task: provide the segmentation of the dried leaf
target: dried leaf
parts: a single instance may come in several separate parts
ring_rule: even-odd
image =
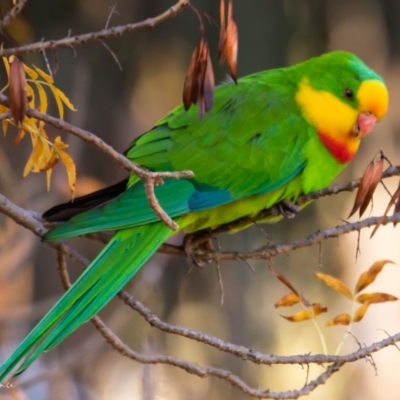
[[[225,50],[225,54],[230,74],[236,84],[237,82],[237,65],[238,43],[238,29],[237,24],[233,16],[233,5],[232,0],[230,0],[228,6],[228,22],[226,32]]]
[[[47,96],[45,91],[41,83],[37,81],[34,81],[35,84],[38,90],[39,96],[39,101],[40,101],[39,105],[38,110],[43,113],[46,113],[48,106]]]
[[[211,110],[213,105],[214,99],[214,92],[215,82],[213,69],[211,59],[209,52],[208,51],[207,58],[207,64],[204,77],[203,86],[202,84],[204,103],[204,110],[207,111]]]
[[[35,93],[31,86],[28,83],[26,87],[27,93],[27,99],[29,107],[34,108],[35,108]]]
[[[373,292],[375,293],[369,293],[361,294],[356,297],[356,301],[360,303],[364,303],[367,302],[371,304],[374,303],[380,303],[385,302],[394,301],[398,300],[398,298],[390,294],[378,292]]]
[[[372,160],[368,165],[363,174],[361,178],[359,187],[356,196],[353,207],[348,217],[349,218],[353,215],[354,215],[357,210],[359,210],[363,203],[367,194],[372,177],[374,168],[374,163]]]
[[[18,134],[14,140],[14,145],[18,145],[23,138],[25,137],[26,131],[24,129],[20,129]]]
[[[36,136],[33,140],[34,143],[33,146],[32,152],[25,166],[23,173],[23,177],[26,177],[33,168],[38,161],[41,156],[43,152],[43,147],[44,149],[43,143],[40,137]]]
[[[48,83],[53,85],[54,81],[51,75],[48,74],[39,68],[34,65],[33,66],[38,74]]]
[[[362,290],[368,286],[373,282],[374,282],[377,276],[382,270],[385,265],[389,263],[394,264],[395,263],[389,260],[381,260],[376,262],[375,262],[368,270],[361,274],[356,284],[355,289],[355,293],[359,293]]]
[[[64,151],[60,151],[60,158],[66,169],[68,177],[69,188],[70,188],[72,200],[73,200],[75,194],[76,174],[76,168],[73,160],[71,156],[70,156]]]
[[[326,326],[349,325],[351,321],[351,317],[350,315],[346,313],[343,313],[338,315],[329,321],[327,322]]]
[[[225,0],[220,0],[220,20],[221,24],[220,31],[218,53],[218,61],[221,66],[226,59],[228,66],[230,75],[237,84],[237,65],[238,43],[238,29],[237,24],[233,16],[233,5],[232,0],[229,0],[228,7],[227,25],[225,21]]]
[[[300,302],[300,299],[298,295],[294,293],[289,293],[276,302],[274,306],[277,308],[280,307],[286,307],[291,306]]]
[[[56,103],[59,114],[60,119],[63,119],[64,115],[64,109],[63,104],[61,100],[57,95],[55,92],[54,87],[50,86],[51,91],[52,90]]]
[[[185,79],[183,94],[183,103],[186,110],[190,108],[192,104],[198,104],[199,114],[199,118],[202,119],[205,113],[211,109],[213,104],[214,88],[215,84],[209,49],[205,36],[203,32],[200,38],[200,42],[193,52],[190,64]]]
[[[306,310],[302,310],[291,316],[285,316],[281,315],[281,317],[282,317],[290,322],[299,322],[311,319],[312,317],[313,319],[312,311],[311,311],[307,309]]]
[[[76,168],[73,160],[71,156],[63,150],[69,146],[65,143],[63,143],[59,135],[54,141],[54,145],[58,152],[62,162],[65,167],[67,172],[69,185],[71,194],[73,200],[75,192],[76,174]]]
[[[225,13],[225,0],[220,0],[220,33],[219,37],[218,56],[218,61],[221,66],[224,63],[225,59],[226,34]]]
[[[365,303],[363,303],[355,312],[353,316],[353,321],[355,322],[359,322],[364,316],[368,309],[370,304],[367,302]]]
[[[26,81],[24,69],[24,64],[18,59],[15,56],[10,66],[9,85],[9,89],[10,107],[13,118],[16,124],[19,126],[24,119],[26,114],[27,102]]]
[[[24,69],[27,75],[33,80],[37,80],[38,78],[38,73],[31,68],[24,64]]]
[[[312,305],[313,315],[315,316],[319,315],[328,311],[328,308],[319,304],[320,303],[315,303]]]
[[[50,87],[52,90],[55,97],[60,99],[65,106],[72,111],[76,111],[76,109],[67,96],[58,88],[52,85],[50,85]]]
[[[183,97],[183,102],[185,110],[188,110],[192,104],[196,104],[200,91],[199,75],[200,73],[199,57],[201,41],[196,47],[192,55],[191,59],[186,75],[184,84]]]
[[[353,296],[350,289],[349,289],[347,285],[340,280],[328,274],[318,272],[316,273],[315,274],[316,278],[318,279],[333,289],[341,293],[350,299],[353,299]]]
[[[50,156],[46,157],[43,157],[43,159],[41,163],[37,167],[37,171],[34,172],[42,172],[46,171],[47,172],[49,171],[58,163],[59,159],[59,154],[55,151],[53,151]]]
[[[272,274],[286,286],[289,290],[295,294],[300,298],[300,296],[298,292],[286,278],[285,276],[279,273],[270,265],[269,268]]]
[[[383,170],[384,162],[383,152],[380,152],[379,159],[374,162],[374,165],[372,175],[370,181],[369,187],[364,200],[360,208],[359,216],[361,217],[370,203],[374,193],[381,179],[382,174]]]
[[[302,310],[295,314],[291,316],[282,316],[282,317],[291,322],[299,322],[311,319],[320,314],[324,312],[327,312],[327,308],[320,305],[320,304],[316,303],[311,306],[311,307],[304,310]]]

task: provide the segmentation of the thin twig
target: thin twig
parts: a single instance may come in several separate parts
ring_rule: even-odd
[[[160,219],[170,228],[175,231],[178,229],[178,225],[168,215],[162,208],[159,203],[156,197],[154,190],[154,184],[162,184],[162,180],[158,179],[150,179],[144,179],[144,185],[147,197],[150,205]]]

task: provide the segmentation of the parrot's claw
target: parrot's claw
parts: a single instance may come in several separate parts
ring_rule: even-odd
[[[185,236],[183,244],[183,247],[186,254],[191,261],[193,266],[194,265],[197,267],[202,268],[210,264],[213,260],[204,260],[199,253],[199,251],[207,251],[214,250],[212,241],[211,237],[198,244],[192,244],[195,236],[190,234]]]
[[[301,207],[295,203],[291,201],[289,201],[283,200],[277,204],[278,209],[281,214],[286,218],[290,219],[294,218],[301,209]]]

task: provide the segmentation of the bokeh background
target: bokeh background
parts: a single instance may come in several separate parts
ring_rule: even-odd
[[[235,15],[239,28],[239,75],[292,64],[330,50],[342,49],[354,52],[385,78],[391,95],[391,106],[387,117],[364,142],[354,162],[336,181],[345,182],[361,175],[367,164],[382,149],[394,165],[399,163],[400,43],[400,2],[395,0],[235,0]],[[135,137],[153,126],[155,122],[180,102],[185,72],[199,34],[197,17],[191,12],[186,12],[152,29],[146,29],[106,42],[118,58],[123,71],[101,43],[90,43],[76,48],[59,50],[56,83],[70,98],[79,111],[66,113],[66,120],[94,133],[122,152]],[[220,292],[215,266],[190,270],[186,259],[157,254],[128,286],[127,290],[165,321],[201,330],[237,344],[264,352],[285,355],[323,352],[313,322],[289,323],[279,316],[292,314],[299,309],[275,310],[273,303],[288,292],[269,272],[266,261],[250,261],[254,272],[243,262],[223,262],[221,268],[225,292],[225,303],[220,306]],[[56,349],[41,358],[17,380],[23,391],[20,396],[30,399],[170,399],[247,399],[241,392],[214,378],[201,379],[169,366],[145,366],[124,358],[109,347],[90,324],[86,324]],[[351,302],[316,281],[312,273],[319,271],[334,274],[353,287],[360,273],[378,259],[391,259],[398,265],[388,265],[370,290],[400,295],[400,231],[390,226],[381,228],[372,241],[367,230],[361,231],[360,254],[356,260],[357,233],[325,242],[320,255],[318,245],[273,259],[274,267],[282,273],[309,299],[327,305],[330,312],[318,319],[330,353],[334,353],[347,329],[343,327],[325,328],[324,323],[338,313],[351,311]],[[0,359],[5,358],[63,291],[57,272],[55,253],[33,235],[0,215]],[[198,363],[230,369],[252,385],[277,391],[301,388],[307,378],[307,369],[296,366],[263,367],[239,360],[183,338],[162,333],[151,327],[119,301],[113,301],[101,314],[116,333],[134,349],[147,354],[171,354]],[[155,16],[173,4],[173,0],[30,0],[21,15],[7,31],[20,44],[61,37],[103,29],[113,6],[117,7],[109,25],[119,25]],[[397,348],[391,347],[373,355],[374,364],[362,361],[349,365],[310,395],[309,399],[398,400],[400,391],[400,356]],[[13,146],[13,131],[0,140],[0,192],[22,207],[40,212],[57,203],[70,199],[64,168],[57,167],[53,175],[51,192],[46,192],[45,175],[31,175],[22,180],[22,172],[31,148],[27,138],[17,147]],[[301,238],[317,230],[337,225],[350,211],[355,194],[346,193],[311,204],[293,220],[263,227],[275,243]],[[48,128],[50,135],[61,134],[77,164],[79,194],[85,193],[123,178],[126,172],[95,148],[65,133]],[[346,338],[341,354],[356,350],[360,344],[368,344],[400,331],[400,303],[373,306],[362,321],[353,328],[354,337]],[[243,232],[219,237],[223,249],[250,250],[264,245],[267,239],[258,226]],[[217,67],[218,25],[206,24],[218,82],[224,78],[227,69]],[[218,21],[218,0],[192,0],[193,5]],[[85,239],[75,239],[70,242],[88,257],[96,255],[101,246]],[[374,197],[373,215],[381,213],[390,198],[382,187]],[[41,54],[25,56],[24,62],[46,68]],[[0,6],[3,13],[9,9],[11,1],[1,0]],[[0,389],[0,399],[11,398],[9,389]],[[386,184],[393,192],[398,179],[392,178]],[[321,372],[322,368],[312,367],[308,379]],[[75,277],[81,270],[71,262],[71,272]],[[54,54],[48,53],[49,61],[54,65]],[[173,240],[180,244],[182,236]]]

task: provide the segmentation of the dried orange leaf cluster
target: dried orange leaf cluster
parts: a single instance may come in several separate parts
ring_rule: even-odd
[[[327,326],[348,325],[352,322],[359,322],[365,315],[371,304],[383,303],[384,302],[395,301],[399,298],[387,293],[379,292],[364,293],[360,294],[360,292],[373,283],[386,264],[394,262],[387,260],[381,260],[376,262],[366,271],[361,274],[357,282],[353,291],[342,281],[330,275],[319,272],[315,273],[315,277],[329,287],[353,301],[360,304],[353,314],[342,313],[327,322]],[[301,303],[304,309],[290,316],[284,316],[285,319],[291,322],[299,322],[313,318],[322,313],[328,311],[327,307],[322,306],[318,303],[312,303],[304,298],[284,276],[271,269],[273,274],[287,287],[292,291],[283,297],[275,303],[275,307],[286,307]]]
[[[6,134],[9,124],[16,126],[20,130],[14,141],[15,146],[29,133],[32,144],[32,151],[23,171],[23,177],[27,176],[31,172],[36,173],[46,171],[48,188],[49,188],[52,169],[60,159],[67,171],[70,190],[73,197],[75,192],[76,170],[74,162],[65,150],[68,146],[58,136],[52,143],[47,134],[43,122],[33,118],[27,117],[26,112],[28,106],[46,114],[48,107],[48,99],[45,87],[51,91],[55,100],[60,118],[64,117],[64,106],[70,109],[75,110],[72,104],[64,93],[54,85],[53,77],[35,66],[31,69],[14,56],[9,59],[3,58],[8,78],[8,84],[3,90],[9,89],[11,117],[2,120],[3,133]],[[8,113],[7,107],[0,105],[0,113]]]
[[[214,74],[211,61],[209,48],[203,28],[200,39],[200,41],[192,55],[191,61],[185,78],[183,96],[183,103],[186,110],[188,110],[192,104],[196,104],[199,103],[199,118],[202,119],[205,112],[210,111],[213,105],[215,81],[214,78]]]
[[[192,7],[199,19],[200,23],[200,37],[199,42],[192,55],[185,79],[183,93],[183,104],[186,111],[194,104],[198,104],[199,119],[202,119],[207,111],[211,110],[214,100],[215,79],[204,25],[201,14]],[[233,17],[233,7],[232,0],[229,0],[227,22],[225,12],[225,0],[221,0],[220,7],[220,14],[221,26],[219,44],[219,53],[218,58],[221,65],[226,59],[232,79],[237,83],[237,62],[238,40],[238,30],[237,25]]]
[[[318,303],[313,303],[309,301],[295,289],[293,285],[289,282],[285,276],[279,273],[270,266],[270,269],[274,276],[284,284],[291,292],[283,297],[275,303],[275,308],[282,307],[288,307],[297,304],[302,304],[304,309],[290,316],[281,316],[291,322],[299,322],[311,319],[323,313],[327,312],[328,308]]]
[[[356,196],[352,211],[350,212],[349,217],[353,216],[359,209],[359,216],[361,217],[365,211],[372,199],[372,197],[381,179],[385,157],[381,150],[376,158],[369,163],[361,179],[359,187]]]
[[[383,170],[384,160],[388,160],[381,150],[376,157],[369,163],[361,179],[352,211],[350,212],[349,217],[359,210],[360,218],[370,203],[377,186],[381,180]],[[400,212],[400,182],[399,180],[398,188],[392,196],[387,206],[385,211],[374,228],[371,234],[371,238],[374,235],[383,222],[392,207],[394,206],[393,214]]]
[[[219,64],[222,65],[226,60],[231,77],[237,82],[237,65],[238,43],[238,29],[237,24],[233,16],[233,5],[232,0],[229,0],[227,21],[226,23],[225,4],[225,0],[220,0],[220,20],[221,28],[220,26],[219,49],[218,56]]]

